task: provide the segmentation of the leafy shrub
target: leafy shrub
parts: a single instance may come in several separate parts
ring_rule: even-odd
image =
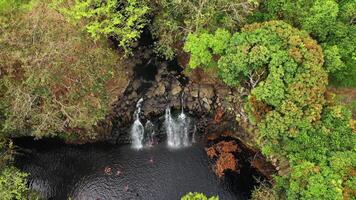
[[[207,197],[206,195],[201,193],[195,192],[193,193],[191,192],[187,194],[182,197],[181,200],[219,200],[218,196]]]
[[[339,1],[333,0],[318,0],[314,1],[304,0],[270,0],[261,4],[260,11],[254,14],[253,21],[261,21],[275,19],[282,19],[290,23],[295,26],[307,31],[323,46],[326,61],[324,66],[331,72],[331,79],[334,84],[344,86],[356,86],[356,64],[355,53],[356,39],[355,12],[356,2],[352,0]]]
[[[86,0],[82,1],[68,0],[55,0],[55,7],[56,7],[71,20],[75,22],[81,22],[85,24],[86,29],[94,39],[113,37],[119,42],[119,46],[123,48],[126,53],[131,53],[131,48],[136,40],[140,37],[142,31],[148,22],[147,15],[150,9],[143,1],[137,0],[112,0],[108,1],[96,0]]]
[[[0,0],[0,14],[3,15],[6,13],[8,14],[9,13],[15,11],[15,12],[20,9],[30,8],[29,7],[31,6],[30,2],[32,1],[30,0]]]
[[[93,126],[106,115],[112,102],[122,91],[127,82],[120,58],[101,41],[92,42],[87,35],[79,31],[79,27],[68,24],[60,14],[48,7],[48,2],[38,2],[31,11],[7,16],[11,23],[1,24],[0,43],[0,64],[3,77],[1,81],[4,94],[0,99],[5,111],[6,119],[4,129],[8,132],[19,132],[25,134],[30,130],[34,136],[38,137],[55,135],[66,132],[64,136],[69,137],[92,138],[97,136]],[[85,133],[80,135],[77,133]]]
[[[29,190],[27,186],[26,177],[29,175],[20,171],[16,168],[11,165],[13,158],[15,150],[15,146],[13,145],[12,141],[4,137],[4,135],[0,135],[0,193],[1,199],[5,200],[22,199],[27,199],[31,200],[33,199],[37,199],[37,195],[33,192]]]
[[[210,31],[214,31],[219,28],[225,28],[229,30],[234,30],[244,24],[246,16],[248,15],[257,7],[259,0],[195,0],[191,1],[171,0],[159,0],[152,4],[151,8],[156,8],[155,15],[151,29],[154,37],[158,39],[158,42],[156,46],[156,50],[167,58],[172,59],[175,54],[181,51],[181,45],[188,33],[204,29]]]
[[[265,183],[263,181],[258,187],[254,189],[251,195],[251,200],[277,200],[278,198],[275,191]]]
[[[26,184],[26,180],[27,174],[19,171],[16,168],[12,167],[8,167],[0,171],[0,193],[1,199],[5,200],[20,199],[26,199],[27,197],[27,193],[29,192]]]

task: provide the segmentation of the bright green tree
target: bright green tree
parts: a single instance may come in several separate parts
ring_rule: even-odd
[[[119,42],[119,46],[123,48],[126,53],[131,53],[131,48],[140,36],[144,28],[148,22],[148,16],[149,8],[144,1],[136,0],[110,0],[106,1],[98,0],[86,0],[82,1],[76,0],[55,0],[55,7],[61,11],[67,17],[74,22],[80,22],[85,24],[86,29],[94,39],[105,38],[114,38]]]
[[[241,85],[250,89],[249,100],[246,104],[250,111],[262,107],[254,105],[257,103],[269,108],[260,116],[254,116],[255,112],[248,113],[252,119],[260,119],[254,121],[258,130],[256,140],[265,155],[289,160],[290,172],[285,176],[277,178],[276,190],[278,195],[291,199],[342,199],[354,182],[352,176],[352,170],[356,165],[356,153],[355,149],[356,137],[350,125],[351,113],[341,106],[335,105],[334,101],[325,98],[327,79],[327,72],[323,67],[324,62],[322,48],[306,32],[301,31],[282,21],[270,21],[263,23],[256,23],[243,27],[241,32],[236,33],[231,36],[227,31],[221,30],[215,32],[215,34],[203,33],[190,34],[187,39],[185,50],[191,54],[190,67],[214,67],[218,68],[220,76],[225,83],[231,86]]]
[[[196,192],[193,193],[191,192],[187,194],[182,197],[181,200],[219,200],[219,197],[217,196],[207,197],[205,194]]]
[[[151,31],[154,37],[158,39],[156,46],[157,51],[168,59],[173,59],[176,53],[180,54],[182,45],[188,33],[203,30],[214,31],[221,27],[232,31],[242,26],[245,22],[246,18],[259,4],[259,0],[193,0],[189,1],[175,0],[160,0],[158,1],[150,1],[155,14],[151,27]]]
[[[282,19],[297,27],[307,31],[321,44],[324,50],[325,60],[325,67],[331,74],[331,79],[334,84],[344,86],[356,86],[356,61],[355,57],[356,37],[356,28],[355,24],[356,10],[355,12],[356,2],[353,0],[345,0],[341,1],[331,0],[316,0],[312,1],[308,0],[270,0],[261,4],[260,11],[256,13],[252,19],[252,21],[262,21],[274,19]]]

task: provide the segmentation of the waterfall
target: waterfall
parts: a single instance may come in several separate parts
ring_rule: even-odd
[[[145,144],[148,146],[152,146],[154,143],[154,137],[155,133],[154,128],[154,124],[149,120],[148,120],[145,125],[144,132]]]
[[[166,109],[164,127],[165,125],[165,130],[167,134],[167,142],[169,147],[177,148],[182,147],[190,146],[191,142],[189,137],[190,121],[189,117],[185,115],[184,111],[180,113],[176,119],[172,116],[170,107],[167,107]]]
[[[194,128],[192,136],[192,143],[196,143],[195,136],[197,129],[195,124],[194,127]]]
[[[136,149],[140,149],[146,146],[152,146],[154,143],[155,127],[153,123],[149,120],[148,119],[144,126],[143,125],[140,120],[141,107],[142,105],[143,100],[142,98],[137,102],[136,107],[136,109],[134,113],[134,122],[131,128],[132,147]]]
[[[141,149],[143,146],[144,132],[144,128],[140,120],[141,106],[143,101],[142,97],[137,103],[136,105],[136,109],[134,113],[134,120],[135,120],[131,128],[132,147],[136,149]]]
[[[164,123],[167,135],[167,141],[169,146],[174,146],[175,142],[174,134],[174,124],[175,124],[171,115],[170,107],[167,107],[165,113],[165,121]]]
[[[181,112],[177,115],[172,115],[170,107],[168,106],[165,111],[165,117],[164,126],[167,136],[167,140],[168,146],[173,148],[186,147],[190,145],[195,142],[195,132],[196,127],[194,125],[194,131],[190,134],[191,129],[190,120],[189,116],[186,115],[184,111],[184,92],[181,98]],[[155,127],[153,123],[148,119],[144,126],[140,120],[141,109],[143,100],[142,98],[136,103],[136,109],[133,116],[134,120],[133,124],[131,127],[131,131],[132,147],[136,149],[141,149],[145,147],[153,146],[154,142],[155,132]]]
[[[169,147],[177,148],[182,147],[190,146],[191,142],[189,137],[190,121],[189,117],[184,113],[183,100],[184,94],[183,92],[181,100],[182,102],[182,107],[181,112],[176,119],[172,116],[170,107],[168,106],[166,109],[165,116],[165,120],[164,124],[167,135],[167,142]]]

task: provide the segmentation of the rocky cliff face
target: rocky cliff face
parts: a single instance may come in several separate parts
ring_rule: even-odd
[[[194,75],[189,76],[183,75],[183,69],[174,61],[170,62],[161,60],[155,56],[151,50],[144,49],[134,54],[133,62],[137,62],[132,74],[131,79],[123,95],[119,97],[113,106],[113,110],[109,120],[112,121],[112,128],[111,135],[106,135],[106,139],[117,142],[125,143],[130,141],[129,130],[133,120],[133,114],[135,110],[136,102],[143,97],[141,120],[144,122],[149,119],[154,119],[163,122],[165,110],[168,106],[173,110],[180,110],[183,106],[185,111],[191,115],[197,116],[197,127],[206,127],[207,121],[213,119],[216,109],[226,113],[226,117],[235,122],[236,112],[240,106],[242,101],[238,90],[230,88],[217,81],[210,81],[206,78],[202,77],[198,80]]]

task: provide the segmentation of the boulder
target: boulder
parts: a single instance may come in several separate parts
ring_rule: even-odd
[[[214,97],[215,96],[214,89],[211,85],[201,85],[200,89],[200,93],[199,94],[200,98],[205,98],[210,99]]]
[[[181,92],[182,90],[182,89],[178,84],[174,84],[173,83],[171,92],[173,96],[175,96]]]
[[[158,84],[158,85],[154,92],[154,96],[160,96],[164,95],[165,91],[165,85],[161,82],[159,83]]]

